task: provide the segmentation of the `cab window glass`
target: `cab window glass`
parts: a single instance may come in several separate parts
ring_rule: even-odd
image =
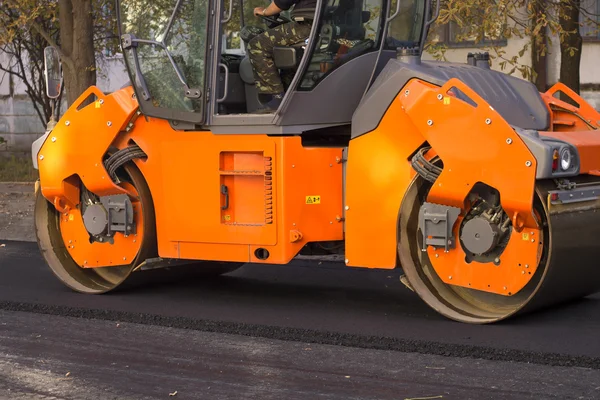
[[[396,49],[399,47],[411,47],[418,46],[421,37],[423,26],[424,0],[392,0],[391,9],[391,13],[395,12],[397,5],[397,1],[400,1],[400,8],[399,13],[390,23],[385,45],[387,49]]]
[[[310,90],[315,86],[326,76],[345,63],[359,56],[378,49],[379,38],[382,27],[382,18],[383,4],[382,0],[329,0],[324,4],[324,8],[319,26],[319,34],[314,52],[311,57],[310,64],[300,84],[299,90]]]
[[[255,7],[266,7],[269,3],[265,0],[243,0],[245,1],[233,0],[233,9],[231,15],[231,19],[223,26],[222,41],[222,54],[235,54],[242,55],[246,54],[245,45],[240,35],[241,29],[245,26],[252,26],[267,30],[268,28],[262,18],[254,16],[253,11]],[[225,7],[228,12],[229,0],[225,0]]]
[[[141,43],[125,52],[128,64],[135,70],[135,65],[139,63],[139,69],[148,89],[154,107],[179,109],[185,111],[199,111],[204,102],[186,97],[184,82],[191,88],[203,89],[204,85],[205,69],[207,12],[207,0],[183,0],[175,12],[176,1],[137,0],[139,1],[120,1],[121,29],[123,33],[133,34],[136,38],[164,43],[166,49],[155,44]],[[169,57],[176,63],[177,71],[173,66]],[[133,75],[136,80],[140,79],[134,71]],[[137,54],[137,60],[133,55],[134,50]]]

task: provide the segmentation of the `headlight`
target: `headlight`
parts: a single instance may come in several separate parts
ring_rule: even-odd
[[[566,148],[565,148],[561,151],[560,158],[560,162],[561,168],[563,171],[567,171],[571,166],[572,159],[572,155],[570,149]]]

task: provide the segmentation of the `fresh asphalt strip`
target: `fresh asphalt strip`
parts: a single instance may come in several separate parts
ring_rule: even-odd
[[[182,269],[148,271],[126,288],[106,295],[92,296],[82,295],[71,291],[56,280],[45,264],[35,244],[23,242],[2,242],[6,245],[0,251],[0,309],[81,318],[124,322],[282,340],[465,358],[531,363],[545,365],[600,369],[600,344],[597,339],[600,326],[600,296],[596,295],[561,307],[522,316],[499,324],[483,326],[462,324],[447,320],[438,315],[399,282],[399,271],[380,271],[352,269],[342,266],[324,264],[316,266],[298,262],[285,266],[261,265],[247,265],[230,275],[208,280],[195,279],[192,271]]]

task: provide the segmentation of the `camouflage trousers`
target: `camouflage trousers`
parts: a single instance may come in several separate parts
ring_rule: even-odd
[[[276,46],[288,46],[299,42],[309,37],[311,29],[311,25],[307,23],[288,22],[266,31],[254,37],[248,44],[249,56],[250,61],[253,67],[255,80],[258,91],[262,94],[276,94],[284,92],[284,88],[277,68],[275,67],[273,59],[273,48]]]

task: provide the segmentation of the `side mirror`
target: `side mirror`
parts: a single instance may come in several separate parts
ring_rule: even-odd
[[[62,77],[59,53],[53,46],[49,46],[44,49],[45,77],[46,93],[49,98],[55,99],[60,95],[62,84]]]

